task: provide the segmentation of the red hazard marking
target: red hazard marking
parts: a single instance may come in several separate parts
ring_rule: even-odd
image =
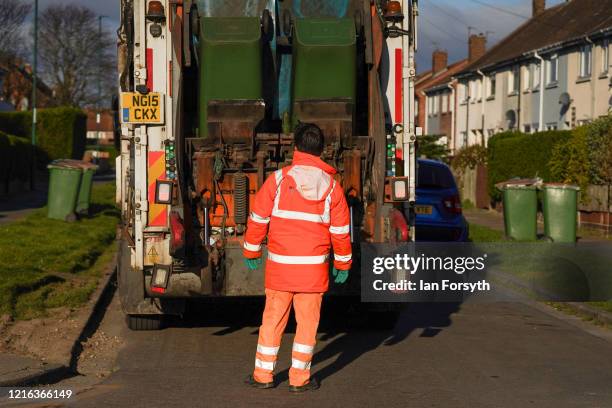
[[[403,110],[402,97],[402,50],[402,48],[395,49],[395,123],[402,123]]]
[[[147,72],[146,85],[149,91],[153,91],[153,49],[151,48],[147,48],[146,51],[146,70]]]

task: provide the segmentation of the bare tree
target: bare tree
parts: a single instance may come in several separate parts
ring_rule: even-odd
[[[0,0],[0,58],[4,61],[11,60],[17,56],[21,56],[23,49],[23,24],[31,9],[31,5],[22,0]]]
[[[39,51],[42,77],[55,93],[55,103],[59,105],[88,106],[107,106],[110,102],[110,96],[114,91],[116,65],[115,61],[114,44],[111,33],[105,30],[99,33],[97,15],[87,7],[71,4],[53,4],[43,11],[39,19]],[[98,85],[101,81],[101,95],[98,94]]]

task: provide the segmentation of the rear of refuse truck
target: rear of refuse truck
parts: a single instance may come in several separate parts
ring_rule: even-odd
[[[243,239],[250,207],[259,188],[271,173],[292,163],[294,129],[299,122],[316,123],[326,134],[323,159],[338,169],[337,179],[343,186],[351,212],[350,230],[354,256],[353,277],[345,288],[331,288],[332,295],[359,294],[359,243],[414,240],[413,214],[403,208],[413,208],[415,183],[414,120],[414,61],[417,3],[409,0],[403,2],[358,0],[300,2],[296,0],[176,1],[122,0],[119,36],[119,117],[121,121],[121,154],[117,159],[117,201],[123,212],[118,272],[119,295],[131,329],[155,329],[163,315],[182,313],[186,299],[197,297],[263,295],[263,270],[248,271],[242,260]]]

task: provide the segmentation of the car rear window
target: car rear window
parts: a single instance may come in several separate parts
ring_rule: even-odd
[[[447,189],[455,187],[454,179],[449,169],[445,167],[437,166],[424,163],[419,163],[418,168],[417,188]]]

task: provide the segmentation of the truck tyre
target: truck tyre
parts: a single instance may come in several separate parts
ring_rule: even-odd
[[[131,330],[138,331],[159,330],[161,327],[161,316],[151,315],[146,315],[142,316],[138,315],[127,315],[127,322],[128,326]]]

